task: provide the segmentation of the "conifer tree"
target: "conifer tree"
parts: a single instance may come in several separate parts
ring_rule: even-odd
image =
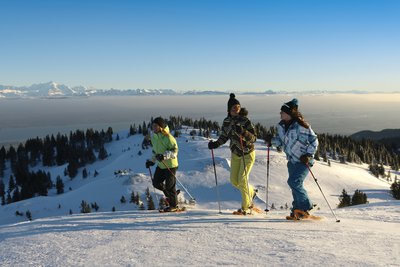
[[[124,196],[122,196],[120,200],[120,201],[122,204],[126,203],[126,200]]]
[[[27,217],[29,221],[32,221],[32,215],[30,211],[28,209],[25,214],[26,214],[26,218]]]
[[[13,193],[12,202],[16,202],[21,200],[20,196],[20,192],[18,186],[15,187],[17,188],[15,188]]]
[[[149,195],[148,200],[148,210],[155,210],[155,205],[153,199],[151,195]]]
[[[8,191],[10,192],[14,190],[15,189],[15,185],[14,178],[11,174],[9,180],[9,182]]]
[[[2,199],[5,195],[5,185],[3,179],[0,179],[0,196]]]
[[[87,202],[83,200],[82,199],[81,206],[81,213],[91,213],[91,208]]]
[[[68,174],[71,179],[71,180],[76,177],[76,174],[77,176],[79,166],[78,163],[75,158],[71,158],[67,167]]]
[[[140,201],[140,197],[139,192],[137,192],[135,200],[135,204],[138,205],[139,205]]]
[[[394,198],[400,200],[400,181],[397,180],[397,176],[396,175],[395,181],[391,186],[391,192]]]
[[[351,201],[351,205],[358,205],[367,203],[367,195],[359,190],[357,189],[352,197]]]
[[[99,208],[98,204],[96,203],[98,202],[93,202],[95,203],[91,203],[91,208],[93,209],[97,212]]]
[[[8,189],[7,194],[6,203],[8,204],[12,203],[12,200],[10,191]]]
[[[87,178],[88,174],[86,169],[85,167],[82,171],[82,175],[83,179]]]
[[[64,193],[64,184],[60,176],[57,176],[56,180],[56,184],[57,194],[60,194]]]
[[[149,133],[148,132],[147,126],[145,121],[143,121],[142,132],[143,136],[145,136]]]
[[[103,145],[100,147],[98,158],[101,160],[105,160],[103,159],[107,158],[108,154],[106,150]]]
[[[130,203],[135,203],[136,202],[135,199],[135,194],[133,190],[131,193],[130,199]]]
[[[338,208],[341,208],[346,207],[351,205],[351,199],[349,195],[347,193],[345,189],[343,189],[342,193],[339,198],[340,202],[338,206]]]

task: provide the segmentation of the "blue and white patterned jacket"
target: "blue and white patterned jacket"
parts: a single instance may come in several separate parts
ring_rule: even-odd
[[[277,126],[278,131],[278,135],[272,139],[272,145],[278,147],[282,146],[288,160],[293,163],[297,163],[300,162],[300,157],[305,154],[310,154],[308,155],[314,156],[318,146],[318,141],[317,136],[314,132],[310,126],[308,129],[302,126],[296,121],[292,123],[286,131],[284,122],[282,120]]]

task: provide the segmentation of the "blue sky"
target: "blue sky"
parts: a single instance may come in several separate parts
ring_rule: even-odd
[[[145,88],[173,88],[179,90],[223,90],[252,91],[279,90],[351,90],[400,91],[400,0],[380,0],[282,1],[188,0],[184,1],[72,0],[34,0],[0,0],[0,85],[25,85],[53,81],[71,86],[82,85],[105,89],[112,88],[126,89]]]

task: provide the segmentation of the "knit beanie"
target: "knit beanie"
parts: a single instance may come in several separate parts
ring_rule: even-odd
[[[295,98],[292,99],[292,100],[283,104],[281,108],[281,111],[285,112],[287,114],[292,116],[293,112],[294,111],[298,109],[298,100]]]
[[[230,111],[233,106],[238,104],[239,106],[240,104],[240,102],[235,98],[235,94],[231,93],[230,96],[230,97],[227,104],[228,112],[230,112]]]
[[[158,117],[154,119],[153,122],[154,123],[161,127],[163,129],[167,126],[165,120],[163,118],[159,117]]]

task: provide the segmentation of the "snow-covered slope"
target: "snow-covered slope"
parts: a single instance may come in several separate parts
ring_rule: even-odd
[[[285,156],[272,148],[270,161],[269,200],[277,209],[265,214],[250,216],[233,216],[230,212],[240,207],[240,194],[229,184],[229,164],[230,152],[227,145],[215,150],[215,157],[222,211],[219,215],[211,154],[207,147],[208,140],[197,136],[194,140],[185,133],[178,138],[180,166],[177,175],[178,179],[196,199],[197,204],[184,213],[174,214],[161,214],[156,211],[139,211],[132,203],[120,204],[121,195],[128,200],[132,190],[142,195],[148,186],[153,194],[148,171],[143,164],[150,155],[150,150],[141,150],[142,136],[137,135],[126,138],[128,132],[120,132],[121,139],[105,146],[111,157],[86,167],[90,174],[85,180],[80,175],[71,181],[64,176],[65,193],[57,196],[54,190],[49,192],[49,197],[39,197],[0,207],[0,257],[4,266],[22,265],[73,266],[87,265],[91,266],[188,265],[268,265],[303,266],[311,264],[334,266],[341,265],[380,266],[397,265],[400,236],[398,229],[400,220],[399,201],[393,200],[389,192],[389,184],[368,174],[367,166],[341,164],[333,162],[331,167],[322,162],[317,162],[313,170],[324,193],[341,222],[336,222],[314,180],[310,176],[305,184],[314,203],[318,204],[314,213],[325,218],[321,221],[291,222],[283,219],[289,213],[284,207],[291,204],[291,194],[286,183],[287,175]],[[267,150],[260,140],[256,145],[256,161],[251,174],[251,183],[259,188],[259,197],[265,200]],[[337,210],[338,197],[343,189],[352,195],[357,188],[368,195],[369,204]],[[81,200],[100,205],[99,213],[79,214]],[[59,175],[63,176],[64,166],[45,169],[51,173],[53,179]],[[33,221],[29,222],[23,217],[14,215],[16,211],[24,212],[28,210],[32,213]],[[114,175],[117,170],[128,170],[124,175]],[[255,203],[265,209],[265,204],[259,198]],[[188,194],[182,190],[181,197],[189,199]],[[95,170],[100,174],[96,177],[92,177]],[[110,211],[115,206],[116,212]],[[69,215],[70,209],[75,214]]]

